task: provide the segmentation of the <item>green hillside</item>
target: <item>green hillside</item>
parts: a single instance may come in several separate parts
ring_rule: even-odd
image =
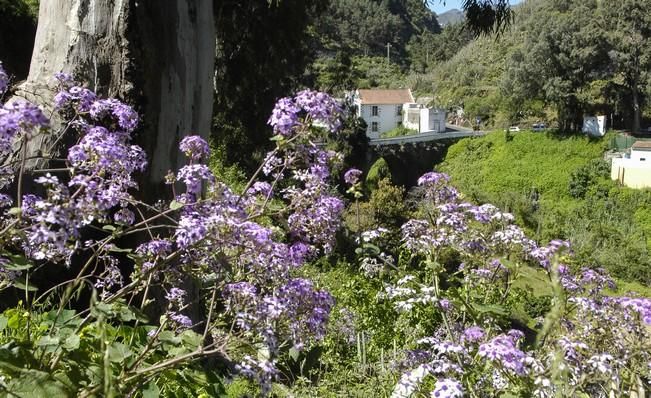
[[[648,254],[651,244],[651,191],[630,189],[616,186],[609,178],[609,164],[601,159],[608,139],[594,140],[581,136],[565,136],[528,132],[509,134],[498,132],[479,138],[464,139],[451,147],[440,169],[451,175],[455,184],[472,201],[493,203],[514,213],[519,224],[527,228],[531,235],[542,241],[557,238],[570,239],[580,260],[586,264],[604,266],[620,278],[647,283],[651,281],[651,259]]]
[[[641,0],[565,1],[543,0],[529,0],[515,8],[515,18],[509,29],[500,36],[482,37],[459,49],[455,56],[445,62],[431,63],[429,73],[414,74],[406,79],[419,94],[434,96],[439,106],[464,108],[466,119],[471,120],[478,116],[489,126],[501,127],[519,123],[526,125],[539,121],[545,121],[565,130],[577,130],[581,126],[583,114],[607,114],[614,128],[636,128],[640,123],[643,128],[649,122],[642,117],[651,115],[649,104],[651,89],[648,71],[651,67],[651,2]],[[631,21],[645,21],[642,25]]]

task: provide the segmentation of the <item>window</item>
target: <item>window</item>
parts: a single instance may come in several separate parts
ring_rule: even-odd
[[[401,116],[402,112],[402,106],[398,105],[397,107],[396,105],[396,116]]]
[[[640,161],[644,161],[647,159],[643,158],[640,158]]]
[[[378,130],[378,122],[372,122],[371,129],[372,132],[377,132]]]
[[[372,106],[372,116],[378,116],[379,112],[378,106]]]

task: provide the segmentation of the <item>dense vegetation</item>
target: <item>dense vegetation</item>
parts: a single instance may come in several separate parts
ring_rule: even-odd
[[[481,138],[465,139],[449,148],[442,172],[426,172],[410,190],[393,182],[388,151],[363,174],[369,154],[364,123],[354,117],[354,111],[324,92],[293,89],[312,84],[336,92],[362,85],[388,87],[408,84],[442,104],[493,123],[545,119],[573,129],[581,112],[590,110],[634,115],[648,96],[647,2],[630,0],[619,3],[630,19],[614,19],[615,2],[531,0],[519,8],[515,24],[498,38],[474,38],[474,32],[499,30],[509,17],[505,1],[465,1],[470,28],[452,24],[441,31],[426,3],[418,0],[215,2],[217,27],[213,145],[189,132],[174,132],[185,162],[166,176],[167,197],[143,200],[141,178],[149,155],[131,139],[141,131],[142,118],[131,104],[103,96],[65,72],[56,74],[57,93],[38,105],[11,96],[17,81],[0,68],[0,395],[24,397],[238,397],[266,396],[363,397],[579,397],[644,396],[651,388],[651,301],[648,286],[651,281],[651,191],[623,189],[611,182],[602,156],[608,141],[561,133],[493,133]],[[71,140],[60,156],[40,150],[36,165],[25,154],[26,145],[48,134]],[[0,2],[0,10],[34,22],[36,1]],[[405,171],[419,169],[439,149],[414,148]],[[392,44],[392,63],[385,60],[386,43]],[[399,128],[388,135],[409,133]]]
[[[603,266],[620,278],[638,281],[648,285],[651,281],[651,259],[649,255],[651,248],[649,207],[651,203],[651,191],[620,187],[610,180],[610,166],[602,158],[609,139],[591,139],[580,136],[523,132],[510,135],[503,133],[493,133],[481,138],[463,140],[451,147],[441,168],[452,176],[462,192],[475,201],[493,203],[513,213],[517,219],[536,239],[544,241],[559,237],[571,241],[577,256],[583,263]]]
[[[431,64],[432,72],[412,76],[408,79],[416,90],[425,94],[435,94],[440,105],[448,107],[462,105],[469,119],[479,116],[491,126],[504,126],[520,122],[530,123],[540,121],[554,122],[563,130],[580,129],[583,113],[609,115],[613,126],[620,128],[639,128],[640,112],[649,106],[647,99],[651,90],[648,71],[651,64],[651,31],[650,27],[651,3],[641,0],[613,1],[571,1],[535,0],[524,2],[516,8],[514,22],[508,30],[498,37],[482,37],[463,48],[450,60],[441,64]]]

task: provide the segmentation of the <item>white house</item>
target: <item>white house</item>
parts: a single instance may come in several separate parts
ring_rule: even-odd
[[[406,89],[389,90],[385,89],[373,89],[371,90],[361,89],[356,91],[354,102],[357,108],[357,115],[365,120],[367,124],[367,136],[370,138],[379,138],[382,133],[392,130],[401,125],[403,120],[402,112],[404,104],[414,103],[414,99],[410,90]]]
[[[613,158],[611,166],[611,178],[618,181],[623,185],[633,188],[647,188],[651,187],[651,141],[636,141],[631,148],[631,153],[622,158]]]
[[[372,138],[379,138],[381,134],[401,126],[421,132],[437,131],[438,132],[445,132],[445,110],[428,108],[415,102],[410,89],[360,89],[355,92],[354,103],[357,108],[357,115],[365,120],[367,124],[367,137]]]

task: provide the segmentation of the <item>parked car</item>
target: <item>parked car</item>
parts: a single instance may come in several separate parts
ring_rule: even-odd
[[[510,127],[509,127],[508,131],[511,132],[519,132],[520,130],[519,126],[512,126]]]
[[[543,131],[547,128],[545,124],[543,123],[537,123],[532,125],[532,129],[534,132]]]

